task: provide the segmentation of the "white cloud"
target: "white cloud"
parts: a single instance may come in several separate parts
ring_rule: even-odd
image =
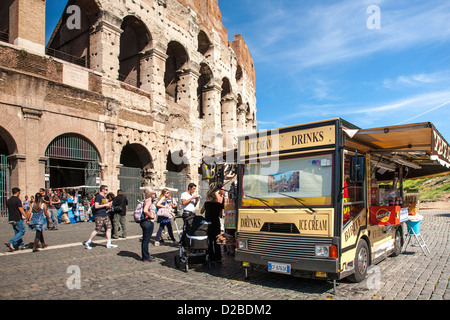
[[[417,118],[424,116],[424,115],[429,113],[446,106],[450,104],[450,100],[447,101],[435,107],[425,111],[419,114],[402,121],[399,123],[397,124],[402,124],[407,123]]]
[[[439,116],[438,110],[441,111],[444,109],[450,111],[450,92],[446,91],[437,92],[422,94],[381,104],[376,104],[368,106],[363,103],[350,103],[312,104],[310,105],[302,104],[298,106],[297,111],[287,114],[283,114],[279,117],[274,119],[273,123],[287,125],[308,122],[312,119],[320,120],[338,117],[341,117],[360,126],[368,127],[375,126],[381,121],[385,124],[390,123],[394,124],[405,123],[409,123],[413,120],[422,121],[429,121],[430,117],[435,117]]]
[[[384,79],[383,83],[383,87],[391,89],[400,89],[406,87],[422,87],[429,84],[436,85],[436,84],[448,86],[450,81],[450,70],[446,70],[433,73],[424,73],[409,75],[401,75],[394,79]]]
[[[386,2],[378,2],[381,12],[381,30],[369,30],[365,24],[370,15],[366,11],[367,7],[377,1],[368,1],[364,2],[349,0],[330,5],[313,5],[309,3],[307,7],[301,5],[289,6],[282,2],[287,7],[281,7],[278,1],[266,2],[257,9],[260,16],[258,20],[250,22],[254,33],[250,38],[253,58],[258,62],[279,66],[285,66],[287,70],[300,70],[306,68],[321,66],[368,56],[377,53],[403,50],[415,46],[425,46],[434,41],[450,41],[450,1],[437,1],[412,4],[406,1]]]
[[[405,98],[405,99],[386,104],[380,106],[376,106],[354,111],[354,112],[359,113],[364,113],[369,114],[381,112],[385,111],[402,110],[408,110],[408,112],[412,112],[416,110],[422,110],[427,109],[431,106],[438,105],[449,100],[450,100],[450,91],[444,91],[440,92],[435,92],[417,95],[412,97]]]

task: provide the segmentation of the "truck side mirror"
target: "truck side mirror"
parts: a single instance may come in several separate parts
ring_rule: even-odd
[[[350,182],[363,182],[365,179],[365,171],[366,165],[365,156],[352,156],[350,160]]]

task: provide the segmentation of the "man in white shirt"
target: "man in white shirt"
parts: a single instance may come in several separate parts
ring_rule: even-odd
[[[183,220],[188,217],[192,215],[195,215],[195,208],[201,198],[197,195],[194,195],[197,186],[193,183],[188,184],[188,191],[182,193],[181,198],[183,214],[183,216],[182,214]]]

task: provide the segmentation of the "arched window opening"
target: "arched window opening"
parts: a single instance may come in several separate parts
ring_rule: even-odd
[[[60,22],[55,29],[46,47],[46,54],[68,62],[76,64],[87,68],[91,68],[90,61],[90,42],[91,30],[99,18],[100,13],[100,9],[95,1],[69,0],[62,16]],[[74,13],[70,9],[68,13],[67,9],[73,5],[77,6],[79,9],[80,20],[76,27],[72,27],[73,23],[68,23],[68,19],[70,19]]]
[[[231,89],[231,85],[229,79],[225,77],[225,78],[222,79],[221,94],[221,122],[222,128],[226,127],[227,122],[231,122],[233,121],[233,117],[232,112],[233,112],[232,107],[228,101],[226,101],[231,95],[232,94]]]
[[[178,83],[180,79],[179,76],[179,72],[187,65],[189,60],[188,55],[184,47],[179,43],[175,41],[171,41],[168,46],[166,54],[167,54],[165,75],[164,76],[164,80],[166,91],[166,99],[176,102],[177,100],[177,93]]]
[[[205,113],[205,108],[206,108],[205,104],[206,102],[204,96],[204,89],[206,88],[213,78],[213,74],[212,71],[208,65],[204,63],[203,62],[200,66],[200,76],[198,80],[197,93],[199,118],[203,120]]]
[[[123,19],[121,27],[123,31],[121,35],[120,42],[119,67],[119,80],[131,85],[139,88],[141,84],[140,77],[140,68],[141,52],[148,46],[151,41],[151,36],[147,28],[143,22],[134,16],[128,16]]]
[[[243,106],[242,98],[240,94],[238,94],[237,98],[236,113],[237,125],[238,131],[240,128],[240,130],[244,129],[245,121],[245,117],[241,116],[245,114],[244,104]]]
[[[9,15],[10,13],[10,9],[9,9],[14,0],[2,0],[2,6],[0,6],[0,41],[7,42],[9,42],[9,34],[10,30],[9,29],[10,19]]]
[[[197,38],[198,40],[198,46],[197,51],[206,57],[210,56],[209,55],[208,52],[211,48],[212,47],[212,43],[204,31],[200,31]]]
[[[12,137],[7,131],[0,127],[0,216],[5,217],[8,215],[8,212],[6,204],[8,199],[11,195],[10,192],[11,188],[10,181],[11,169],[12,169],[11,165],[8,161],[7,157],[16,151],[16,145]]]
[[[225,78],[222,79],[222,86],[221,97],[222,99],[230,95],[231,93],[231,85],[229,79],[225,77]]]
[[[188,166],[188,160],[184,154],[183,150],[177,150],[175,151],[170,151],[168,152],[166,168],[169,172],[186,173],[189,167]]]
[[[137,203],[137,201],[142,199],[142,192],[141,187],[144,185],[148,185],[150,181],[146,181],[146,173],[148,170],[153,168],[153,160],[148,150],[142,145],[133,143],[131,144],[127,144],[123,147],[120,158],[120,163],[121,165],[119,174],[120,188],[127,198],[129,203]]]
[[[237,82],[241,80],[243,76],[243,74],[242,67],[239,65],[237,65],[236,74],[235,73],[236,80]]]
[[[82,136],[77,134],[64,134],[55,138],[48,146],[44,154],[48,159],[46,167],[46,172],[49,176],[49,185],[46,187],[58,188],[62,188],[78,186],[92,186],[91,191],[89,188],[88,192],[94,192],[100,176],[100,157],[96,148],[89,140]]]

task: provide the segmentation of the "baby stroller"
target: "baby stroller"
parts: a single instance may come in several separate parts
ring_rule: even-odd
[[[207,263],[209,268],[211,265],[210,257],[208,249],[209,246],[208,233],[210,222],[205,221],[204,217],[200,216],[192,216],[184,219],[183,233],[180,240],[179,255],[174,256],[175,266],[180,269],[183,268],[187,272],[190,264],[194,264]]]

